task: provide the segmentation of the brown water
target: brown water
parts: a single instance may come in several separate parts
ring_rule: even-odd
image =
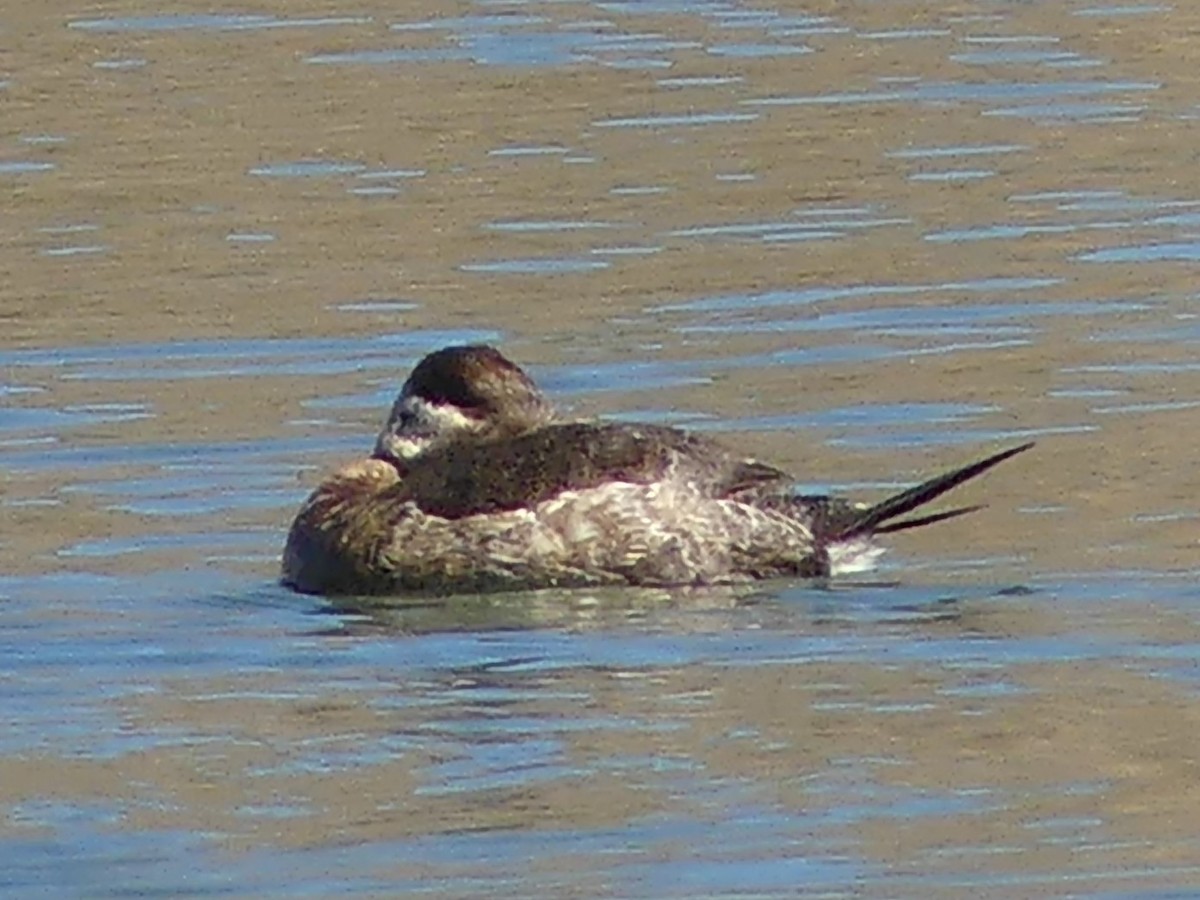
[[[0,13],[0,319],[0,466],[0,893],[7,896],[1181,896],[1200,886],[1200,591],[1196,588],[1200,334],[1194,279],[1200,248],[1198,9],[1191,4],[961,3],[514,2],[163,7],[124,3],[10,3]],[[276,587],[277,554],[294,508],[324,470],[364,451],[408,365],[429,349],[463,339],[499,341],[574,411],[705,427],[799,474],[801,485],[871,495],[1020,438],[1040,444],[967,493],[990,508],[962,522],[898,539],[878,584],[768,584],[755,591],[573,593],[335,609]]]

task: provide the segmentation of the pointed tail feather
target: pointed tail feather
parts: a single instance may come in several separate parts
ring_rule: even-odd
[[[873,534],[893,533],[936,523],[978,511],[986,507],[983,503],[966,507],[955,508],[951,510],[910,519],[906,519],[896,522],[886,523],[875,528]]]
[[[900,521],[892,521],[926,504],[961,484],[974,478],[1002,462],[1034,446],[1032,441],[985,458],[976,462],[934,477],[912,488],[888,498],[864,510],[831,537],[830,542],[840,542],[871,534],[892,532],[913,528],[956,517],[977,510],[980,506],[971,506]]]

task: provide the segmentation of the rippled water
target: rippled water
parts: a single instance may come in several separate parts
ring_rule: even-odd
[[[1199,59],[1184,39],[1199,23],[1188,4],[840,4],[833,15],[706,0],[344,8],[298,3],[277,14],[29,4],[0,12],[0,34],[17,37],[0,76],[9,129],[0,141],[0,314],[6,326],[0,345],[0,894],[7,896],[1187,896],[1200,885],[1197,477],[1189,437],[1200,424],[1195,285],[1200,200],[1193,189]],[[292,595],[275,584],[279,549],[293,511],[325,470],[364,452],[405,371],[428,349],[459,341],[500,341],[571,411],[713,431],[796,472],[801,488],[877,495],[1004,443],[1036,437],[1040,445],[971,490],[986,511],[896,544],[870,582],[764,584],[737,590],[554,592],[436,601],[326,601]]]

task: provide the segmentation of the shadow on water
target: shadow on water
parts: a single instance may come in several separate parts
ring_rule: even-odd
[[[553,629],[581,632],[586,631],[677,632],[688,633],[777,627],[782,618],[796,621],[807,619],[815,628],[837,623],[851,625],[950,620],[963,597],[977,593],[968,588],[929,600],[928,589],[900,589],[896,583],[816,585],[792,587],[757,584],[695,588],[613,588],[598,590],[564,590],[419,598],[353,597],[330,599],[327,609],[348,630],[416,635],[436,632],[495,631]],[[1023,589],[1001,589],[1004,594]]]

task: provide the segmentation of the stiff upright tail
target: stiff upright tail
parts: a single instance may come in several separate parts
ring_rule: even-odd
[[[909,519],[896,520],[926,504],[959,485],[983,473],[1002,462],[1034,446],[1033,441],[995,454],[973,463],[934,477],[912,488],[890,497],[868,508],[859,510],[833,534],[828,537],[827,543],[849,542],[855,538],[910,529],[957,517],[978,510],[980,506],[962,507]]]

